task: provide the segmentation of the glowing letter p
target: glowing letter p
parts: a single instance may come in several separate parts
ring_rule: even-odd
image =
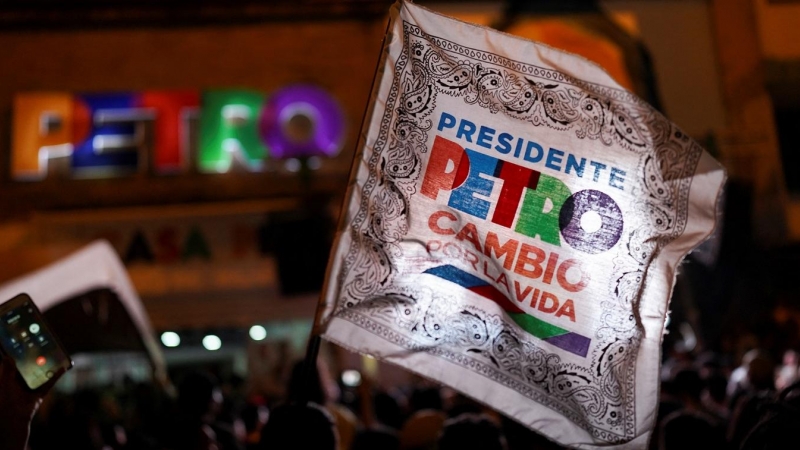
[[[41,92],[15,95],[13,109],[11,171],[12,178],[18,180],[40,180],[46,178],[48,169],[48,161],[53,158],[70,156],[72,152],[73,128],[73,104],[72,95],[67,93],[46,93]]]

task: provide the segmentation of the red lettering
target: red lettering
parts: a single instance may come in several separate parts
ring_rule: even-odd
[[[555,272],[559,257],[558,253],[551,252],[549,256],[545,272],[542,281],[547,284],[551,284],[552,279]]]
[[[506,291],[510,293],[510,288],[508,283],[508,279],[505,273],[501,273],[499,277],[497,278],[496,283],[505,287]]]
[[[532,308],[536,308],[537,303],[539,299],[540,294],[540,290],[539,289],[535,289],[533,295],[531,299],[530,305]]]
[[[575,315],[574,304],[572,300],[568,299],[558,311],[556,314],[556,317],[566,316],[573,322],[575,322]]]
[[[498,178],[502,179],[503,183],[500,195],[498,199],[492,219],[492,222],[508,228],[513,224],[524,188],[536,189],[539,178],[539,172],[504,161],[498,161],[502,165],[499,172]]]
[[[480,242],[477,229],[473,223],[467,223],[460,231],[456,236],[456,240],[465,240],[473,244],[477,251],[481,253],[482,249]]]
[[[454,258],[461,258],[462,254],[462,249],[457,245],[450,242],[444,244],[443,252],[446,256]]]
[[[140,106],[157,110],[155,121],[153,125],[154,139],[153,159],[152,164],[159,173],[171,173],[185,170],[188,166],[190,136],[189,135],[189,117],[187,113],[198,110],[200,103],[200,96],[198,92],[191,91],[183,92],[169,92],[147,91],[142,94],[140,100]]]
[[[548,292],[543,292],[542,294],[541,301],[538,307],[539,310],[545,313],[552,313],[556,311],[559,306],[559,302],[556,296]],[[553,300],[549,306],[547,304],[548,300]]]
[[[459,185],[456,175],[460,170],[465,171],[459,166],[463,163],[467,164],[466,171],[468,174],[469,163],[469,159],[465,157],[461,157],[466,155],[462,147],[454,142],[436,135],[434,143],[430,151],[430,155],[420,193],[436,201],[440,190],[450,190]],[[448,166],[452,164],[452,169],[448,172]]]
[[[570,292],[577,292],[585,288],[588,284],[590,280],[590,275],[585,271],[584,271],[580,262],[574,259],[570,259],[563,262],[558,269],[557,278],[558,283],[566,290]],[[577,266],[581,275],[580,281],[574,284],[569,282],[566,277],[567,271],[574,266]]]
[[[516,296],[516,300],[519,302],[523,302],[528,295],[532,289],[532,287],[528,285],[525,289],[524,291],[520,292],[520,286],[519,282],[515,281],[514,283]]]
[[[523,244],[520,249],[514,270],[518,274],[534,279],[538,278],[543,274],[543,269],[541,265],[544,261],[546,257],[545,252],[540,248],[527,244]],[[536,254],[534,258],[528,256],[532,253]],[[527,268],[528,265],[532,266],[532,269]]]
[[[513,262],[513,257],[516,253],[519,244],[518,240],[510,239],[500,246],[498,236],[492,232],[488,232],[486,237],[484,253],[487,256],[491,257],[492,250],[494,252],[498,261],[499,261],[501,257],[505,257],[503,261],[503,266],[506,270],[510,270]]]
[[[430,229],[435,233],[443,235],[451,235],[456,234],[455,230],[445,228],[441,228],[438,224],[440,218],[444,217],[453,221],[457,221],[457,217],[451,213],[444,211],[438,211],[430,216],[428,223]]]
[[[473,269],[477,271],[477,265],[479,261],[479,257],[475,254],[467,250],[465,250],[464,255],[464,259],[472,265]]]
[[[426,250],[429,254],[433,252],[438,251],[441,249],[442,245],[441,241],[435,240],[431,240],[433,241],[429,241],[426,245]]]

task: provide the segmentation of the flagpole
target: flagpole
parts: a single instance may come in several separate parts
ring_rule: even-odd
[[[300,399],[301,403],[306,404],[310,402],[309,395],[312,390],[313,375],[315,369],[321,343],[321,321],[325,306],[326,295],[331,276],[330,271],[333,266],[339,239],[347,218],[346,208],[355,185],[353,181],[358,173],[359,149],[363,148],[362,141],[366,139],[363,133],[367,118],[374,109],[374,102],[369,102],[365,108],[359,132],[350,172],[350,180],[347,191],[342,201],[337,229],[337,236],[330,252],[325,278],[316,307],[314,319],[310,333],[303,366],[303,388]],[[373,75],[371,91],[367,101],[372,99],[378,87],[376,83],[380,69],[384,63],[385,55],[388,51],[386,47],[386,39],[393,22],[390,12]]]

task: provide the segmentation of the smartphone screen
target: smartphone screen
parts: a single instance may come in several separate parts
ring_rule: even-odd
[[[21,294],[0,306],[0,345],[5,353],[14,359],[18,370],[29,387],[35,389],[44,384],[61,368],[68,369],[72,367],[72,362],[47,325],[38,309],[27,294]]]

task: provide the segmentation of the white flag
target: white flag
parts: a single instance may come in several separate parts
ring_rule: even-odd
[[[461,391],[561,443],[576,448],[644,449],[655,422],[662,334],[678,261],[713,231],[715,203],[725,176],[721,166],[666,118],[620,86],[599,67],[582,58],[506,34],[454,20],[406,2],[395,4],[353,170],[343,223],[329,269],[320,324],[324,337],[352,350],[387,360]]]

